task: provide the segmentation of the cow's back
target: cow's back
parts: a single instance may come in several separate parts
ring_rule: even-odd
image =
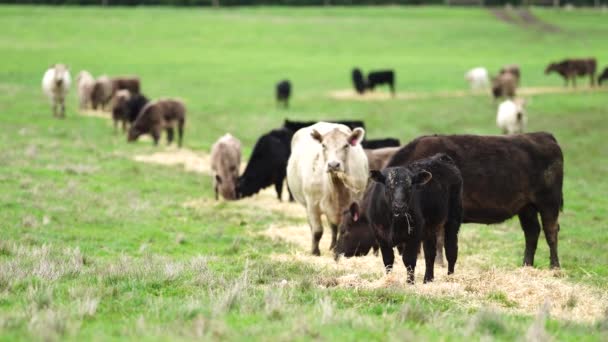
[[[464,182],[464,194],[465,222],[494,223],[503,221],[511,217],[525,205],[539,201],[561,201],[561,195],[563,175],[563,158],[561,150],[555,139],[551,134],[541,132],[508,136],[479,136],[471,135],[425,136],[416,139],[399,150],[393,157],[387,166],[398,166],[439,153],[446,153],[453,159],[461,171]]]

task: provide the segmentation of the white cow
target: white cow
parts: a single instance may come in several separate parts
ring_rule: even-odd
[[[91,95],[95,81],[95,80],[91,73],[85,70],[81,70],[76,79],[77,84],[77,88],[79,100],[79,109],[83,110],[91,107]]]
[[[42,88],[45,95],[51,100],[52,104],[53,116],[65,117],[65,98],[69,90],[71,83],[71,77],[68,68],[63,64],[55,64],[45,71],[42,81]]]
[[[311,126],[300,129],[294,134],[291,145],[292,152],[287,165],[287,179],[288,185],[295,199],[306,207],[308,219],[312,234],[312,254],[320,255],[319,244],[323,231],[321,216],[325,215],[332,229],[331,250],[336,244],[338,226],[341,220],[343,211],[354,201],[358,201],[362,196],[368,180],[369,172],[367,157],[360,144],[364,137],[365,131],[361,128],[351,129],[344,125],[323,122],[319,122]]]
[[[468,71],[465,75],[465,80],[469,83],[472,90],[478,90],[487,89],[490,83],[489,79],[489,75],[487,69],[483,67],[477,67]]]
[[[510,100],[509,98],[501,103],[498,108],[496,122],[498,127],[502,130],[503,134],[509,134],[524,133],[527,122],[527,118],[524,107],[526,100],[520,99]]]

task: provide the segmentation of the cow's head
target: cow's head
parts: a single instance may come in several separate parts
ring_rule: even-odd
[[[238,169],[238,165],[222,165],[225,166],[219,169],[220,170],[215,170],[215,176],[214,181],[217,188],[222,197],[227,200],[233,200],[237,199],[237,183],[239,178]]]
[[[362,128],[356,128],[349,134],[336,128],[323,135],[313,129],[311,136],[322,146],[322,161],[324,162],[325,172],[332,173],[344,172],[348,170],[348,156],[350,149],[357,146],[363,139],[365,133]]]
[[[54,81],[57,86],[61,86],[63,83],[67,73],[68,73],[68,69],[66,65],[62,64],[55,64],[53,67],[55,71],[55,77]]]
[[[410,210],[410,205],[413,192],[416,187],[424,185],[432,179],[431,173],[425,170],[419,170],[413,171],[404,167],[390,167],[381,171],[373,170],[370,173],[370,179],[384,187],[384,191],[385,199],[389,206],[393,217],[398,218],[402,218],[407,216]]]
[[[548,65],[545,70],[545,74],[548,74],[552,72],[557,70],[557,63],[552,63]]]
[[[334,253],[336,260],[341,254],[348,258],[357,255],[361,253],[360,246],[363,245],[370,245],[370,241],[361,241],[361,239],[375,239],[369,225],[369,221],[361,216],[361,209],[357,202],[353,202],[343,213],[341,222],[339,228],[338,240],[334,249]]]
[[[129,129],[127,137],[127,141],[130,142],[136,141],[139,137],[139,136],[143,134],[136,126],[134,123]]]

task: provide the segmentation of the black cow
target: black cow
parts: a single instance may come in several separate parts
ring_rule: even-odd
[[[316,123],[320,121],[293,121],[286,119],[284,121],[283,127],[289,129],[295,133],[300,129],[306,127],[310,126]],[[346,125],[352,130],[358,127],[365,129],[365,125],[363,121],[353,120],[331,120],[327,122]],[[321,122],[325,120],[320,120]]]
[[[338,259],[339,255],[344,255],[345,257],[364,256],[368,254],[371,248],[376,256],[379,248],[373,231],[370,226],[366,215],[361,211],[358,202],[353,202],[348,209],[344,211],[339,228],[339,237],[334,250],[335,259]]]
[[[363,73],[362,72],[359,68],[354,68],[351,73],[353,85],[357,93],[362,94],[364,93],[366,89],[366,85]]]
[[[608,80],[608,67],[606,67],[603,71],[598,78],[598,84],[600,85],[602,84],[604,80]]]
[[[560,268],[557,248],[559,227],[558,216],[563,204],[562,188],[563,180],[563,156],[560,146],[551,134],[543,132],[501,136],[447,135],[422,136],[414,140],[397,151],[386,167],[407,165],[408,163],[440,153],[446,153],[453,159],[461,172],[464,183],[463,205],[464,209],[464,222],[470,222],[486,224],[500,223],[517,214],[525,234],[526,246],[523,264],[532,266],[541,228],[538,219],[539,213],[546,239],[550,249],[550,262],[552,268]]]
[[[289,99],[291,95],[291,89],[292,91],[291,82],[288,80],[284,80],[276,84],[276,97],[277,103],[278,105],[283,104],[284,108],[288,108],[288,105]]]
[[[272,130],[268,133],[261,136],[255,144],[245,171],[238,179],[236,192],[238,197],[245,197],[250,196],[258,192],[264,188],[274,184],[278,199],[281,200],[283,184],[286,174],[286,168],[291,150],[291,141],[294,131],[284,128]],[[290,192],[290,201],[294,200]]]
[[[367,89],[374,90],[376,86],[384,84],[388,84],[390,88],[391,93],[394,97],[395,93],[395,74],[393,70],[381,70],[379,71],[373,71],[369,73],[367,77],[367,81],[366,85]]]
[[[436,235],[443,225],[445,233],[445,247],[448,264],[448,274],[453,274],[458,251],[457,236],[462,219],[462,196],[463,182],[460,172],[451,158],[444,154],[437,154],[431,157],[399,166],[388,167],[381,171],[373,170],[369,174],[373,182],[368,189],[370,195],[366,210],[367,215],[380,247],[386,272],[391,272],[394,262],[394,254],[393,247],[401,243],[405,244],[402,259],[407,270],[407,282],[413,285],[417,255],[422,241],[426,265],[424,283],[433,281],[436,252]]]
[[[362,147],[365,149],[378,149],[388,147],[399,147],[401,144],[399,139],[393,138],[386,138],[382,139],[375,139],[365,140],[361,142]]]

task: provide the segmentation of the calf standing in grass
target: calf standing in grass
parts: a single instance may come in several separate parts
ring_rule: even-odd
[[[489,76],[487,69],[482,67],[477,67],[468,71],[465,75],[465,80],[469,83],[471,90],[476,90],[487,89],[489,86]]]
[[[174,135],[174,130],[177,126],[178,134],[178,146],[182,147],[183,132],[186,115],[186,109],[184,103],[178,100],[168,99],[162,99],[147,104],[141,111],[133,124],[129,130],[128,135],[128,142],[136,141],[141,134],[150,134],[154,140],[154,144],[157,145],[160,138],[161,131],[166,129],[168,145],[172,143]]]
[[[417,255],[422,241],[426,266],[424,283],[434,280],[434,265],[436,254],[436,234],[443,226],[445,233],[445,246],[448,265],[448,274],[453,274],[458,251],[457,236],[462,219],[462,192],[463,184],[461,174],[451,158],[444,154],[438,154],[404,166],[393,166],[380,171],[372,170],[370,176],[374,183],[369,187],[370,197],[367,209],[367,215],[379,243],[386,271],[391,272],[394,262],[394,254],[393,247],[401,243],[405,244],[402,258],[407,271],[407,282],[413,284]]]
[[[503,134],[511,134],[524,133],[527,122],[527,117],[524,109],[525,101],[522,99],[517,99],[513,100],[506,100],[499,105],[496,120],[497,126],[502,130]]]
[[[323,234],[321,216],[325,215],[332,229],[332,241],[329,249],[334,249],[337,240],[338,226],[341,221],[343,212],[352,202],[360,199],[367,183],[368,175],[368,164],[366,156],[360,144],[364,137],[365,132],[362,128],[350,129],[344,125],[320,122],[309,127],[301,129],[294,134],[291,146],[292,152],[287,165],[287,178],[289,187],[295,199],[306,207],[308,220],[312,234],[312,254],[320,256],[319,242]]]
[[[268,133],[261,136],[257,141],[253,149],[246,168],[241,177],[239,177],[237,185],[237,193],[238,197],[245,197],[250,196],[269,186],[274,185],[279,200],[281,200],[284,180],[286,176],[286,170],[289,157],[291,153],[291,140],[293,136],[293,131],[285,128],[272,130]],[[291,193],[290,194],[290,200],[293,200]]]
[[[571,80],[573,87],[576,87],[576,78],[581,76],[590,75],[590,85],[593,86],[596,72],[596,67],[597,63],[595,58],[590,58],[586,59],[566,59],[560,62],[549,64],[544,73],[548,75],[553,72],[556,72],[564,78],[566,88],[568,85],[568,81]]]
[[[379,71],[373,71],[368,74],[367,79],[366,88],[373,91],[377,85],[387,84],[389,86],[391,93],[394,98],[395,94],[395,72],[392,70],[381,70]]]
[[[42,81],[42,88],[45,95],[51,100],[52,104],[53,116],[64,118],[65,116],[65,100],[71,84],[71,77],[68,68],[63,64],[55,64],[45,71]]]
[[[112,82],[108,76],[103,75],[98,78],[95,82],[92,89],[91,98],[92,106],[94,110],[100,109],[103,110],[105,106],[109,103],[112,98],[113,94],[113,86]]]
[[[95,82],[94,78],[88,71],[82,70],[78,75],[76,79],[77,83],[77,88],[79,100],[79,107],[81,110],[88,109],[91,105],[91,95]]]
[[[222,197],[227,200],[234,200],[237,198],[236,191],[236,182],[238,178],[241,160],[241,142],[231,134],[227,133],[215,142],[211,150],[211,168],[214,175],[214,187],[216,200],[220,198],[217,194],[221,193]]]
[[[277,104],[281,104],[285,107],[283,108],[288,108],[288,104],[292,89],[291,84],[289,80],[283,80],[276,85],[276,96]]]

